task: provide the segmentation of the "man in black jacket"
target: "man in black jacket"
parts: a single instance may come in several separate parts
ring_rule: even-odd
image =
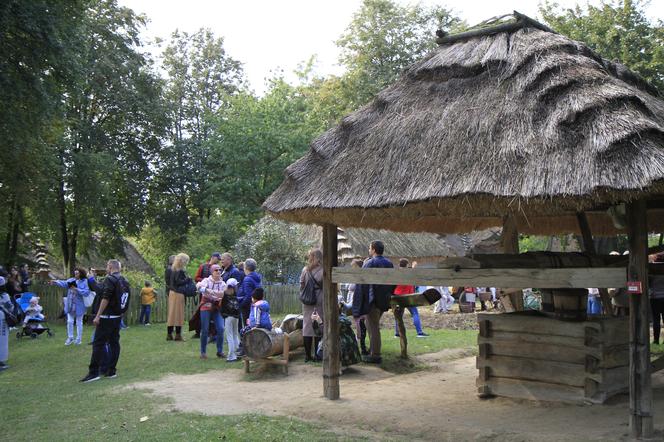
[[[100,376],[100,370],[105,358],[108,357],[108,366],[105,375],[108,379],[117,377],[116,368],[120,353],[120,325],[121,317],[128,301],[129,287],[128,283],[120,273],[121,265],[118,260],[113,259],[108,261],[106,269],[108,276],[104,279],[101,291],[97,294],[101,299],[98,309],[93,322],[96,327],[91,360],[88,374],[80,381],[85,383],[98,380]],[[108,356],[106,354],[107,344],[109,352]]]

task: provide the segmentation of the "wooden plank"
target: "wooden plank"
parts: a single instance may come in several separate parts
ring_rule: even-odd
[[[490,344],[491,348],[491,357],[498,356],[507,356],[543,360],[541,361],[563,362],[584,365],[587,354],[585,348],[577,348],[546,344],[536,344],[517,342],[494,341]]]
[[[478,320],[482,320],[490,315],[491,328],[492,332],[508,332],[523,333],[527,332],[533,335],[541,335],[548,336],[552,335],[579,338],[585,338],[585,328],[590,327],[594,327],[599,328],[599,324],[587,322],[578,323],[562,321],[550,318],[534,313],[515,313],[513,314],[504,314],[498,315],[478,314]]]
[[[630,294],[629,298],[630,306],[630,374],[629,378],[630,392],[630,431],[633,438],[651,438],[653,433],[652,414],[652,395],[650,365],[648,312],[649,306],[647,297],[648,289],[647,230],[646,205],[645,201],[641,199],[627,204],[627,226],[630,251],[629,256],[628,275],[629,281],[641,281],[642,294]]]
[[[478,344],[501,342],[512,342],[517,344],[524,343],[538,345],[553,345],[564,346],[569,348],[584,349],[584,339],[581,337],[575,337],[539,334],[511,332],[509,331],[493,331],[490,338],[478,337]]]
[[[323,307],[324,343],[325,347],[323,363],[324,397],[333,400],[339,399],[340,395],[339,381],[340,365],[339,332],[337,286],[332,280],[332,269],[338,265],[337,250],[337,227],[326,223],[323,227],[323,264],[324,268],[323,281],[323,290],[324,302]]]
[[[525,288],[531,287],[544,288],[576,288],[599,287],[624,287],[626,282],[626,273],[624,268],[562,268],[534,269],[462,269],[458,271],[451,269],[427,269],[423,268],[407,269],[401,269],[397,273],[394,269],[378,268],[361,269],[346,267],[335,267],[332,272],[332,282],[337,283],[385,284],[404,284],[440,286],[479,286]]]
[[[622,366],[609,369],[602,369],[595,373],[587,373],[587,378],[594,380],[600,384],[600,390],[604,390],[613,386],[618,386],[625,389],[628,385],[629,377],[629,366]]]
[[[478,357],[476,361],[477,369],[487,367],[491,368],[491,375],[497,377],[526,380],[580,387],[584,387],[585,383],[586,375],[583,364],[576,364],[533,359],[527,358],[503,356],[493,356],[486,358]]]
[[[494,395],[531,400],[564,402],[577,403],[585,400],[584,392],[584,388],[526,380],[503,378],[492,377],[487,381],[481,381],[484,388]]]
[[[601,331],[605,345],[620,345],[629,343],[629,318],[624,317],[622,318],[609,318],[598,321],[601,326]]]

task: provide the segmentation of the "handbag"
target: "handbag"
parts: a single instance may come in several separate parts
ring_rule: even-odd
[[[178,291],[182,290],[181,291],[181,293],[186,297],[194,297],[196,294],[197,290],[194,281],[189,278],[185,283],[185,284],[180,287]]]
[[[5,318],[5,321],[9,327],[13,327],[17,325],[18,323],[18,318],[15,314],[15,313],[8,310],[5,306],[1,305],[0,306],[0,311],[1,309],[4,314]]]

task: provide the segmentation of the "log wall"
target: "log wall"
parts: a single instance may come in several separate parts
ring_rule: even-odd
[[[628,391],[629,371],[629,331],[627,318],[604,318],[577,322],[563,321],[528,312],[508,314],[478,314],[480,330],[478,341],[479,346],[477,387],[480,396],[497,396],[550,401],[603,403],[611,396]]]

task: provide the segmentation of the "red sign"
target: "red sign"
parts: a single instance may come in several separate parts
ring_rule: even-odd
[[[627,282],[627,289],[628,293],[633,294],[642,294],[642,286],[641,281],[634,281],[630,282]]]

